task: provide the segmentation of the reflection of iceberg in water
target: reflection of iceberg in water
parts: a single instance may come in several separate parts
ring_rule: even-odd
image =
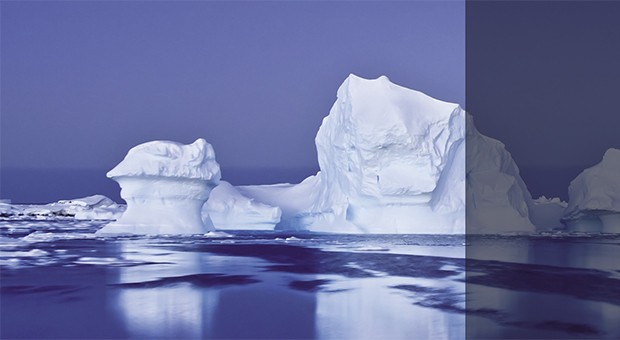
[[[288,289],[291,277],[278,272],[264,271],[264,266],[271,263],[251,257],[221,256],[212,253],[174,252],[132,245],[131,251],[125,253],[125,259],[166,263],[120,268],[119,288],[114,297],[117,309],[124,321],[128,337],[181,339],[204,338],[315,338],[315,316],[316,302],[315,295]],[[311,275],[304,275],[304,279],[313,279]]]
[[[411,299],[407,298],[410,294],[391,287],[410,283],[414,281],[415,285],[433,287],[429,289],[439,289],[437,280],[385,276],[377,278],[368,278],[353,280],[336,281],[324,291],[317,294],[317,328],[318,338],[333,339],[463,339],[465,318],[464,314],[415,305],[416,298]],[[455,287],[454,281],[451,285],[457,293],[464,289],[464,285],[458,282]]]
[[[218,303],[218,292],[214,290],[198,289],[186,286],[144,289],[127,289],[119,292],[118,301],[120,307],[125,318],[127,332],[131,337],[148,338],[175,338],[180,339],[201,338],[207,335],[208,330],[212,324],[212,319]]]
[[[120,269],[120,284],[151,282],[153,286],[136,287],[128,286],[119,290],[116,296],[117,307],[125,322],[127,332],[130,337],[149,338],[201,338],[207,336],[218,304],[218,291],[214,289],[204,289],[192,286],[190,282],[167,285],[158,285],[154,282],[163,278],[178,277],[199,273],[211,262],[206,254],[183,252],[168,254],[158,255],[156,249],[136,249],[132,246],[132,252],[125,252],[125,258],[133,260],[160,261],[169,261],[175,264],[158,264],[130,267],[124,267]]]

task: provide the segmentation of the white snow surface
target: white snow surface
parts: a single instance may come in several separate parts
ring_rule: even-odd
[[[465,111],[456,104],[439,101],[422,93],[393,84],[384,76],[370,81],[351,74],[339,88],[336,101],[317,133],[316,142],[320,172],[296,185],[248,186],[238,188],[243,195],[282,209],[282,217],[277,229],[306,229],[316,231],[358,233],[464,233],[464,197],[465,193],[464,164]]]
[[[203,234],[214,229],[211,223],[204,223],[201,213],[203,205],[207,200],[211,191],[219,182],[221,176],[219,164],[215,161],[215,154],[212,146],[203,139],[198,139],[193,144],[185,145],[170,141],[152,141],[137,146],[131,149],[120,163],[106,175],[118,182],[121,188],[121,196],[127,203],[127,209],[118,220],[105,226],[97,232],[100,234]]]
[[[115,167],[107,173],[107,177],[114,179],[121,177],[140,177],[151,176],[158,177],[202,180],[217,183],[221,177],[220,167],[216,161],[213,147],[203,139],[199,138],[194,143],[187,145],[171,141],[152,141],[141,144],[130,149],[124,159]]]
[[[605,153],[601,162],[583,171],[569,184],[569,202],[562,219],[570,231],[600,232],[609,233],[620,233],[620,149],[609,148]]]

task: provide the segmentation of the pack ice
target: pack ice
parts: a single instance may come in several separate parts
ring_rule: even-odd
[[[35,204],[23,205],[19,204],[13,205],[4,202],[0,202],[0,218],[17,219],[53,220],[67,218],[81,220],[113,220],[118,218],[122,213],[124,206],[120,205],[108,198],[102,195],[94,195],[85,197],[59,201],[47,204],[33,205]]]
[[[127,203],[127,209],[118,220],[107,225],[98,231],[99,234],[122,234],[126,233],[147,234],[200,234],[214,229],[206,216],[207,223],[203,222],[201,211],[212,189],[219,183],[221,176],[219,164],[215,161],[215,154],[212,146],[203,139],[197,139],[193,144],[185,145],[170,141],[154,141],[141,144],[129,150],[126,156],[117,166],[107,173],[108,177],[118,182],[121,188],[121,196]]]
[[[612,148],[606,151],[601,162],[583,171],[569,184],[569,203],[562,219],[569,231],[599,232],[610,233],[620,233],[620,150]]]

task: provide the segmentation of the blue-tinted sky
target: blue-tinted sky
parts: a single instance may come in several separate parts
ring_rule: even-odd
[[[484,133],[501,140],[514,157],[531,192],[536,196],[544,194],[567,197],[567,188],[570,182],[580,171],[599,162],[608,147],[620,148],[620,111],[618,101],[620,93],[620,1],[472,1],[467,3],[466,72],[467,109],[475,115],[477,127]]]
[[[117,194],[116,184],[102,177],[132,146],[155,138],[190,142],[201,136],[213,144],[225,178],[237,184],[297,181],[318,169],[313,136],[335,99],[336,89],[350,72],[370,78],[385,74],[397,83],[463,105],[467,94],[467,109],[474,114],[480,131],[503,141],[514,156],[532,193],[565,196],[568,183],[579,171],[598,162],[607,147],[620,147],[619,117],[616,100],[620,78],[620,2],[470,1],[466,13],[464,1],[414,2],[175,2],[159,1],[101,2],[91,1],[1,2],[1,74],[0,130],[2,182],[0,196],[43,201],[99,192]],[[94,169],[75,186],[69,179],[81,169]],[[279,171],[253,171],[271,167]],[[32,169],[12,172],[6,169]]]
[[[464,103],[464,2],[359,2],[197,2],[137,1],[125,2],[53,1],[49,2],[2,2],[2,107],[2,166],[26,168],[110,168],[120,161],[130,147],[149,140],[166,139],[189,142],[203,136],[214,146],[218,161],[224,167],[317,167],[314,135],[334,101],[337,88],[349,73],[372,78],[385,74],[397,83],[424,91],[443,100]]]

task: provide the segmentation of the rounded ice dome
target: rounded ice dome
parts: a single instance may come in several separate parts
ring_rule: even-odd
[[[195,179],[219,182],[221,175],[219,164],[215,161],[215,153],[212,146],[203,139],[201,138],[188,145],[172,141],[151,141],[136,146],[129,150],[123,161],[107,173],[107,177],[112,178],[124,176],[151,176]]]

